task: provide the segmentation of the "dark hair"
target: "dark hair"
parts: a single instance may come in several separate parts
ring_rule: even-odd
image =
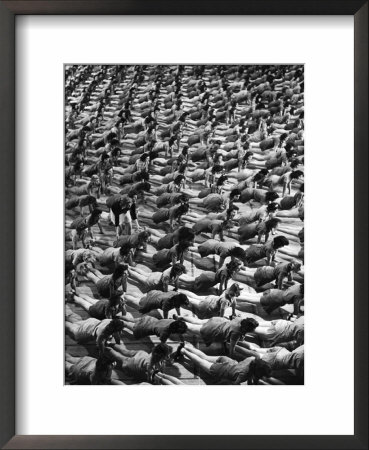
[[[247,151],[244,157],[244,160],[246,160],[250,157],[252,157],[254,153],[250,151]]]
[[[151,365],[152,365],[165,359],[169,356],[172,350],[169,346],[163,343],[158,343],[153,349],[151,353]]]
[[[243,260],[245,259],[246,255],[245,250],[240,247],[237,246],[230,250],[229,255],[229,256]]]
[[[218,173],[223,171],[223,166],[222,166],[218,164],[217,164],[213,166],[211,170],[212,173],[215,174],[213,173]]]
[[[135,180],[138,182],[139,181],[148,181],[149,179],[149,173],[144,171],[145,172],[140,171],[142,172],[135,172],[133,175],[135,176]]]
[[[112,275],[112,278],[115,280],[121,277],[128,269],[128,264],[119,264],[115,269]]]
[[[285,246],[289,245],[289,241],[286,237],[282,236],[276,236],[273,240],[273,245],[274,249],[278,249],[284,246]]]
[[[230,199],[235,198],[233,197],[237,196],[241,195],[241,193],[239,189],[232,189],[230,193]]]
[[[185,294],[181,293],[178,293],[172,297],[171,300],[172,300],[175,307],[184,305],[185,306],[189,306],[190,304],[188,298]]]
[[[186,332],[187,330],[187,323],[182,320],[176,320],[169,325],[169,330],[168,330],[170,334],[182,334]]]
[[[268,173],[268,171],[267,169],[263,169],[261,170],[253,176],[252,180],[255,182],[260,181],[264,179]]]
[[[280,143],[284,141],[288,138],[288,133],[283,133],[280,137]]]
[[[98,216],[102,213],[102,210],[98,208],[97,208],[93,210],[92,209],[91,215],[90,213],[91,217],[90,220],[91,220]]]
[[[178,241],[184,240],[187,241],[193,241],[195,237],[195,235],[194,231],[190,228],[184,226],[178,229]]]
[[[232,227],[233,223],[231,220],[227,219],[225,220],[221,223],[221,228],[224,229]]]
[[[228,179],[229,178],[225,175],[221,175],[217,181],[216,185],[219,186],[223,185]]]
[[[84,165],[84,164],[83,160],[78,160],[73,166],[74,171],[77,172],[81,170],[83,165]]]
[[[151,234],[149,231],[145,230],[138,233],[138,239],[139,243],[145,242],[150,238]]]
[[[146,191],[144,192],[149,192],[151,188],[151,184],[150,183],[146,181],[143,181],[139,183],[138,189],[141,190]],[[134,194],[136,193],[132,192],[133,195],[136,195]]]
[[[240,325],[241,333],[244,335],[251,332],[254,332],[257,327],[259,326],[259,322],[258,322],[253,318],[247,318],[241,320]]]
[[[91,382],[93,384],[106,384],[109,380],[112,368],[112,361],[107,356],[103,354],[104,355],[100,355],[98,359],[96,360],[95,369]]]
[[[178,175],[173,179],[175,180],[173,180],[175,184],[179,185],[185,178],[185,176],[181,174],[179,175]]]
[[[291,169],[293,169],[299,166],[302,163],[297,159],[293,159],[290,164]]]
[[[267,213],[274,212],[279,208],[279,205],[277,203],[273,202],[268,204],[266,209]]]
[[[304,175],[304,173],[300,170],[296,170],[292,172],[291,173],[290,177],[291,179],[295,179],[299,178],[299,177]]]
[[[177,208],[174,213],[174,217],[177,218],[178,218],[182,215],[187,213],[189,209],[189,205],[186,203],[181,203]]]
[[[111,152],[111,156],[117,156],[119,152],[120,153],[121,153],[121,149],[119,147],[115,147]]]
[[[236,297],[240,295],[241,291],[241,289],[238,283],[234,283],[227,289],[229,296],[229,297],[236,296]]]
[[[272,202],[278,198],[279,198],[279,195],[275,192],[268,191],[267,193],[266,191],[265,197],[265,201],[268,202]]]
[[[268,232],[272,229],[276,227],[281,221],[280,219],[275,218],[271,218],[265,222],[266,230]]]
[[[185,240],[182,240],[178,242],[178,247],[180,251],[183,251],[189,248],[191,244],[189,241]]]
[[[107,336],[108,336],[116,332],[119,332],[123,330],[124,328],[124,322],[118,318],[114,318],[109,322],[104,331],[104,335]]]
[[[230,261],[230,262],[226,264],[227,272],[227,273],[229,277],[233,275],[236,270],[240,267],[240,263],[236,261]]]
[[[256,381],[264,377],[268,377],[267,378],[271,376],[272,370],[270,365],[264,361],[260,359],[255,359],[253,362],[252,366],[250,368],[250,374],[253,378],[255,382]]]
[[[170,274],[170,278],[174,278],[178,275],[184,274],[186,273],[186,269],[184,265],[179,263],[175,263],[171,269]]]
[[[150,156],[149,153],[143,153],[140,157],[139,159],[142,161],[144,161]]]
[[[175,203],[188,203],[189,199],[189,196],[187,194],[181,193],[180,194],[178,197],[176,197]]]
[[[289,263],[288,263],[287,267],[289,271],[293,270],[293,268],[298,270],[301,268],[301,263],[297,262],[298,261],[294,261]]]
[[[124,243],[120,248],[119,252],[121,256],[125,256],[128,255],[131,249],[131,245],[128,243]]]

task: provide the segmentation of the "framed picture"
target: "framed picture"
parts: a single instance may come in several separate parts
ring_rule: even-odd
[[[5,206],[1,222],[1,368],[0,443],[6,448],[314,448],[367,448],[367,206],[368,202],[367,63],[368,5],[364,1],[318,2],[187,2],[183,4],[112,1],[47,1],[4,1],[0,3],[0,72],[2,157],[0,194]]]

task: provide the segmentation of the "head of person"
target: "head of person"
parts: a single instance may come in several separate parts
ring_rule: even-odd
[[[99,356],[99,357],[96,361],[95,370],[92,377],[91,383],[94,385],[103,385],[108,384],[111,378],[112,371],[113,365],[112,366],[113,361],[107,356],[103,354]]]
[[[130,191],[128,195],[132,202],[132,204],[135,204],[137,201],[137,195],[136,190],[131,190],[133,191]],[[144,186],[139,186],[139,190],[144,190],[143,187]]]
[[[187,241],[192,243],[193,242],[195,238],[195,234],[193,230],[191,228],[183,226],[178,229],[178,241]]]
[[[179,175],[177,175],[174,179],[174,185],[175,183],[178,187],[185,179],[185,176],[181,174]]]
[[[228,179],[229,178],[225,175],[221,175],[217,181],[217,186],[220,187],[225,184]]]
[[[253,156],[253,152],[249,151],[247,151],[244,157],[244,162],[246,162],[246,163],[250,162]]]
[[[291,169],[295,169],[302,164],[301,163],[298,159],[293,158],[295,159],[292,159],[292,160],[290,164]]]
[[[112,277],[114,280],[118,280],[120,278],[127,272],[129,267],[128,264],[119,264],[114,270]]]
[[[186,322],[182,320],[174,320],[169,326],[169,334],[185,334],[188,328]]]
[[[189,200],[189,196],[186,194],[182,193],[177,197],[176,198],[176,203],[188,204]]]
[[[148,159],[146,158],[149,158],[149,153],[144,153],[140,156],[139,160],[140,158],[140,161],[144,162]]]
[[[279,205],[277,203],[273,202],[267,205],[266,211],[269,217],[272,218],[277,211],[278,211],[279,207]]]
[[[272,375],[272,370],[270,365],[264,361],[258,358],[251,363],[251,364],[249,368],[248,380],[248,384],[257,384],[260,379],[264,378],[268,378]]]
[[[85,263],[89,263],[93,264],[96,260],[95,256],[92,254],[90,250],[85,250],[82,255],[83,262]]]
[[[100,180],[97,174],[93,174],[91,177],[91,183],[95,186],[99,186],[101,184],[100,181]]]
[[[153,366],[162,362],[168,359],[169,359],[170,355],[172,351],[171,347],[164,343],[158,343],[153,349],[151,353],[151,366]]]
[[[226,264],[228,275],[230,277],[239,271],[241,267],[241,263],[239,261],[233,260]]]
[[[226,230],[232,228],[233,224],[233,222],[231,220],[227,219],[225,220],[221,223],[221,228],[222,230]]]
[[[126,257],[130,254],[131,248],[131,247],[129,243],[124,243],[120,248],[119,250],[119,254],[121,258],[125,258]]]
[[[277,229],[281,221],[282,220],[273,217],[265,222],[266,227],[266,231],[269,232]]]
[[[237,206],[233,205],[232,204],[231,208],[227,209],[226,214],[226,220],[233,220],[235,217],[238,210],[239,212],[239,208]]]
[[[221,165],[217,164],[213,166],[211,170],[212,173],[214,174],[219,173],[223,171],[223,167]]]
[[[238,283],[234,283],[228,288],[227,293],[227,294],[230,298],[234,298],[240,296],[241,292],[243,288],[240,287]]]
[[[268,174],[268,170],[266,169],[262,169],[257,173],[255,174],[252,180],[255,182],[259,182],[263,181]]]
[[[174,303],[175,307],[186,306],[190,306],[190,303],[188,298],[185,294],[181,293],[178,293],[172,297],[173,305]]]
[[[286,237],[282,236],[276,236],[273,240],[273,248],[276,250],[289,245],[289,241]]]
[[[280,144],[284,143],[287,139],[288,137],[288,133],[283,133],[280,137]]]
[[[187,203],[181,203],[178,207],[175,213],[175,218],[178,218],[187,213],[189,209],[189,204]]]
[[[177,279],[181,275],[186,273],[186,269],[184,265],[179,263],[175,263],[172,268],[170,272],[170,278],[173,280]]]
[[[293,261],[289,263],[288,262],[287,270],[291,272],[296,272],[300,271],[301,267],[301,263],[300,263],[297,261]]]
[[[234,258],[239,259],[237,260],[244,261],[246,257],[246,255],[245,250],[240,247],[236,246],[238,247],[234,247],[230,252],[229,255]]]
[[[279,198],[279,196],[277,192],[268,191],[265,196],[265,202],[268,203],[274,202],[275,200]]]
[[[149,179],[149,173],[145,171],[141,172],[136,172],[135,175],[135,181],[139,182],[140,181],[148,181]]]
[[[141,181],[139,187],[139,191],[149,192],[151,188],[151,184],[147,181]],[[135,200],[137,200],[137,195],[133,193],[132,194],[132,199],[135,195]]]
[[[149,242],[151,235],[149,231],[145,230],[142,230],[138,235],[138,241],[139,245]]]
[[[111,153],[111,156],[115,158],[116,158],[120,157],[121,153],[121,149],[118,147],[114,147]]]
[[[297,179],[295,180],[301,179],[304,175],[304,173],[300,170],[296,170],[292,172],[291,171],[290,178],[293,179]]]
[[[259,325],[259,323],[253,318],[244,318],[246,319],[242,319],[240,323],[240,331],[243,336],[247,334],[248,333],[253,333],[255,330]]]
[[[104,151],[101,155],[100,157],[101,161],[105,161],[109,159],[109,155]]]
[[[76,162],[73,167],[75,173],[78,173],[82,171],[84,166],[84,164],[83,160],[80,160],[76,161]]]
[[[181,252],[187,251],[191,245],[191,242],[184,240],[182,240],[178,242],[178,251]]]
[[[230,200],[237,201],[239,200],[241,193],[239,189],[232,189],[230,193],[230,197],[229,195]]]
[[[107,337],[108,337],[116,333],[120,333],[124,328],[124,323],[121,319],[117,318],[113,318],[108,324],[105,329],[104,332],[104,336]]]

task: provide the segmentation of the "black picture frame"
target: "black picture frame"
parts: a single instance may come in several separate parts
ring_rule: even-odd
[[[7,449],[55,449],[59,448],[88,449],[106,448],[117,449],[244,449],[308,449],[312,448],[331,449],[368,449],[368,224],[368,2],[364,0],[227,0],[188,0],[181,2],[170,0],[56,0],[28,1],[13,0],[0,2],[0,141],[1,145],[0,184],[0,203],[3,208],[0,221],[0,247],[3,255],[0,261],[0,355],[0,445]],[[16,164],[15,143],[15,16],[22,14],[196,14],[217,15],[222,14],[267,15],[354,15],[355,63],[354,88],[355,190],[355,238],[354,277],[355,333],[354,398],[355,402],[354,435],[350,436],[135,436],[15,436],[15,293],[16,289],[15,270],[15,228],[16,224],[15,211],[16,186],[15,173]]]

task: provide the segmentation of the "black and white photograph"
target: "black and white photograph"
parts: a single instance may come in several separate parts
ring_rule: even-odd
[[[184,65],[64,64],[65,298],[65,385],[304,385],[304,64]]]

